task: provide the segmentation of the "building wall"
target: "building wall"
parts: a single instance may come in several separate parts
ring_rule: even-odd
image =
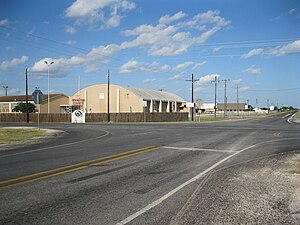
[[[60,95],[58,96],[54,96],[50,98],[50,112],[53,113],[61,113],[61,105],[67,105],[69,102],[69,97],[64,95]],[[47,113],[48,111],[48,98],[47,94],[45,94],[43,104],[40,105],[40,108],[37,106],[38,111],[42,113]]]
[[[23,101],[20,101],[16,102],[0,102],[0,113],[12,113],[12,111],[19,102],[21,102]],[[30,103],[34,104],[34,102],[32,101],[27,101]]]
[[[69,101],[69,105],[73,105],[73,99],[83,99],[84,101],[83,105],[81,109],[86,112],[99,113],[103,113],[107,112],[107,84],[96,84],[98,85],[93,85],[82,89],[74,94],[74,95],[70,97]],[[125,112],[143,112],[143,100],[126,89],[122,87],[114,85],[110,85],[110,112],[114,113]]]

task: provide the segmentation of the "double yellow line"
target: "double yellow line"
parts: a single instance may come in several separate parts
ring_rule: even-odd
[[[148,147],[141,148],[120,153],[104,157],[82,162],[75,164],[70,165],[49,170],[36,173],[15,178],[7,180],[0,181],[0,191],[3,190],[23,185],[41,180],[61,175],[68,173],[77,171],[88,168],[94,166],[102,165],[102,164],[111,162],[123,159],[143,153],[157,150],[161,147],[151,146],[146,146]]]

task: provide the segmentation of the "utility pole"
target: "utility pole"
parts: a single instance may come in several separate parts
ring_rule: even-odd
[[[239,84],[236,85],[237,91],[236,89],[237,93],[237,108],[236,106],[237,110],[237,116],[239,116],[239,102],[238,89],[239,88],[238,85]]]
[[[215,76],[214,79],[214,81],[211,81],[214,83],[215,91],[214,89],[215,94],[215,98],[214,111],[214,118],[216,119],[217,104],[217,82],[218,84],[217,76]]]
[[[229,79],[225,79],[223,80],[224,82],[224,120],[226,118],[227,108],[227,98],[226,91],[227,81],[231,81]]]
[[[28,124],[29,122],[29,118],[28,103],[28,68],[26,68],[25,76],[26,84],[26,120]]]
[[[191,90],[192,94],[191,92],[192,98],[192,100],[191,98],[193,104],[191,116],[191,119],[193,122],[194,118],[194,82],[199,81],[199,79],[194,79],[194,74],[192,74],[192,79],[190,80],[185,80],[192,83],[192,88]]]
[[[110,121],[110,71],[108,68],[108,81],[107,85],[108,83],[107,96],[107,102],[108,100],[107,105],[107,115],[108,113],[107,118],[108,124]]]
[[[46,61],[44,61],[48,68],[48,115],[50,112],[50,65],[51,65],[55,62],[51,61],[53,62],[48,61],[50,62]]]
[[[9,95],[8,94],[7,89],[8,91],[8,86],[3,86],[3,87],[5,90],[5,96]]]

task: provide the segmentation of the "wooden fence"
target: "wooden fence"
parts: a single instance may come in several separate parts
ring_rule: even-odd
[[[110,121],[113,122],[175,122],[188,121],[188,113],[110,113]],[[44,113],[40,113],[39,118],[40,122],[71,123],[71,114],[63,113],[49,113],[51,114]],[[0,113],[0,122],[26,122],[26,113]],[[107,113],[86,113],[86,122],[96,122],[103,123],[108,122],[108,117]],[[38,113],[29,113],[29,122],[37,122],[38,118]]]

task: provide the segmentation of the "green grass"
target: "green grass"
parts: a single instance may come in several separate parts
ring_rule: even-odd
[[[295,162],[294,168],[288,172],[291,174],[300,174],[300,159],[298,160],[293,161]]]
[[[21,141],[27,140],[31,138],[40,137],[45,135],[45,132],[40,130],[28,129],[0,129],[0,144],[8,144]]]

